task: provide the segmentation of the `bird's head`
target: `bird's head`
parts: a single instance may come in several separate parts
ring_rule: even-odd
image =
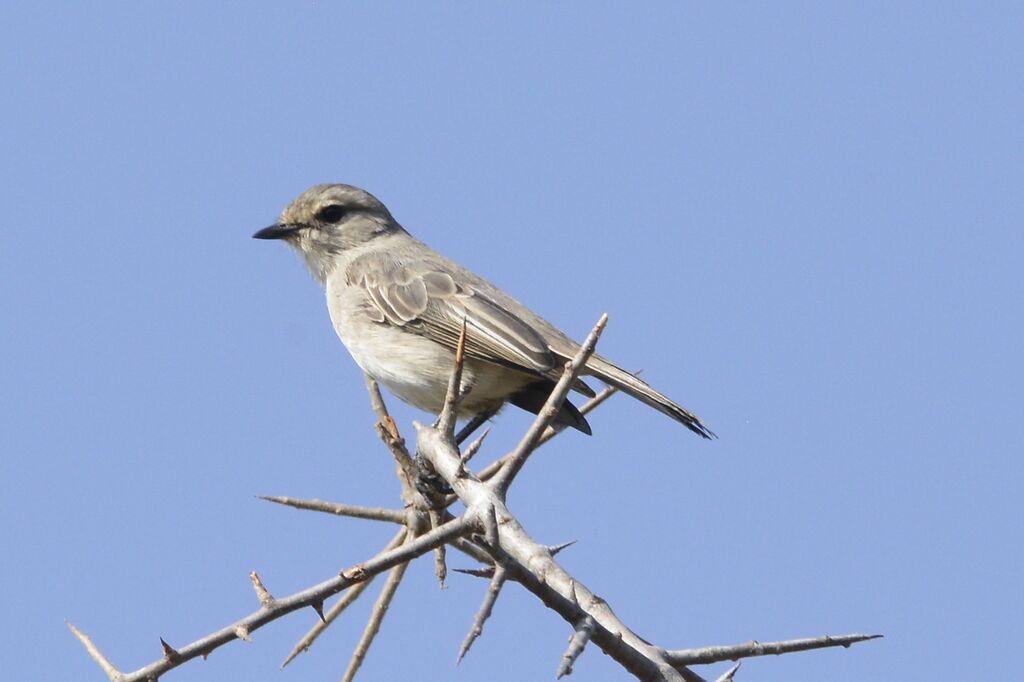
[[[255,239],[280,239],[285,241],[302,255],[314,276],[322,283],[334,267],[338,254],[367,243],[380,236],[402,230],[382,203],[368,192],[353,186],[342,184],[324,184],[311,187],[290,203],[281,214],[278,222],[254,233]]]

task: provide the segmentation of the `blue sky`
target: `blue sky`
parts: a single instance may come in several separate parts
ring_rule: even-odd
[[[311,183],[346,181],[374,192],[412,233],[500,285],[580,339],[603,311],[611,318],[599,349],[702,416],[721,438],[708,444],[637,402],[619,396],[592,418],[594,437],[566,434],[528,464],[509,502],[538,541],[580,541],[559,558],[645,637],[669,648],[863,631],[884,633],[887,639],[844,650],[749,661],[738,680],[1001,678],[1021,639],[1022,325],[1022,10],[1017,3],[561,3],[487,7],[479,3],[64,3],[7,4],[0,12],[3,246],[0,250],[0,532],[5,670],[12,679],[104,679],[63,626],[66,618],[88,631],[120,668],[133,669],[159,656],[158,636],[179,646],[248,612],[255,606],[247,572],[258,569],[272,593],[290,594],[376,552],[392,528],[275,508],[253,495],[278,494],[387,506],[398,500],[389,457],[376,440],[360,374],[333,334],[319,288],[287,249],[248,238]],[[508,590],[467,660],[452,664],[485,585],[457,575],[439,592],[428,559],[412,566],[366,665],[364,679],[549,680],[570,634],[566,625],[520,589]],[[277,665],[316,616],[298,613],[167,676],[176,680],[338,680],[363,625],[369,599],[282,673]],[[500,416],[481,458],[504,453],[528,421],[511,411]],[[615,664],[594,649],[575,666],[579,679],[619,679]],[[424,415],[391,401],[401,427]]]

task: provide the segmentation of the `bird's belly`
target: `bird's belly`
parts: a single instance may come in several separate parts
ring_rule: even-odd
[[[346,308],[344,296],[334,297],[329,296],[328,301],[333,325],[339,337],[358,365],[398,398],[418,408],[435,414],[441,411],[454,362],[454,353],[431,339],[386,323],[378,323],[366,317],[361,308]],[[467,359],[464,365],[462,385],[468,392],[459,410],[460,417],[498,409],[507,398],[532,380],[528,375],[490,363]]]

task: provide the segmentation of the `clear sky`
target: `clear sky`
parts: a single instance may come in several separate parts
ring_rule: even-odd
[[[383,506],[398,502],[390,458],[377,441],[360,375],[331,330],[322,295],[294,253],[249,237],[311,183],[348,181],[375,192],[411,232],[500,285],[580,339],[603,311],[611,320],[599,349],[698,413],[721,438],[709,443],[627,397],[616,398],[592,418],[594,437],[566,434],[529,463],[509,502],[540,542],[580,541],[559,558],[647,639],[671,647],[877,631],[887,638],[860,647],[749,661],[738,680],[995,679],[1005,677],[1022,631],[1022,253],[1024,13],[1019,3],[515,3],[306,3],[6,3],[0,13],[2,247],[0,255],[0,531],[4,675],[11,679],[104,679],[63,625],[66,618],[88,631],[120,668],[133,669],[159,656],[158,636],[179,646],[250,611],[256,603],[246,574],[258,569],[272,593],[290,594],[374,553],[393,528],[273,507],[253,495],[280,494]],[[455,669],[456,652],[485,588],[479,580],[454,575],[441,593],[428,559],[413,566],[364,669],[365,679],[552,680],[570,629],[520,588],[508,590],[469,657]],[[277,666],[316,615],[298,613],[168,675],[169,680],[338,680],[365,621],[368,599],[283,673]],[[481,460],[504,452],[528,422],[513,410],[499,417]],[[575,667],[579,679],[620,679],[611,660],[592,649]],[[424,415],[391,401],[402,429]]]

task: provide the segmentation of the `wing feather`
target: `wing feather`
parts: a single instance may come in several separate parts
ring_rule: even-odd
[[[464,319],[467,327],[466,353],[471,357],[543,376],[557,375],[555,356],[542,336],[517,316],[470,287],[460,286],[449,273],[427,263],[388,263],[378,260],[373,263],[360,263],[349,272],[349,282],[364,287],[371,305],[386,322],[424,335],[451,349],[456,347]]]

